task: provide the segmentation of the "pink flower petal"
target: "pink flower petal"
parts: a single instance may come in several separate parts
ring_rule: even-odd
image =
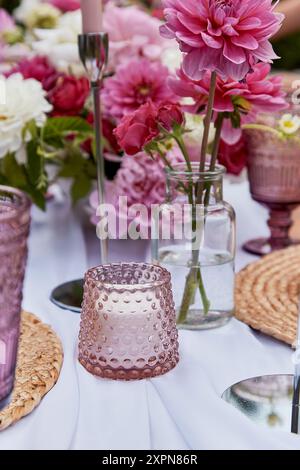
[[[224,52],[224,57],[228,59],[230,61],[236,64],[241,64],[245,63],[246,59],[246,55],[244,50],[240,47],[236,46],[231,42],[230,41],[226,41],[224,45],[223,54]]]
[[[259,44],[255,38],[250,34],[245,33],[243,34],[232,38],[232,43],[237,46],[241,47],[245,47],[243,48],[251,50],[256,50],[259,46]]]

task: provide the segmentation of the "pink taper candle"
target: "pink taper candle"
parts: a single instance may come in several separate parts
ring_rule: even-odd
[[[102,0],[81,0],[82,21],[83,27],[83,34],[92,33],[97,33],[102,32],[102,11],[103,7],[102,4]]]

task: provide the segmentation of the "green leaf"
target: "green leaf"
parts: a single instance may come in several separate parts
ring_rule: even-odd
[[[240,128],[241,126],[241,117],[239,112],[235,111],[236,112],[232,113],[230,117],[232,126],[234,128]]]
[[[45,211],[46,209],[46,204],[45,195],[44,191],[41,191],[35,188],[30,185],[29,185],[22,189],[25,191],[29,194],[34,204],[38,206],[41,210]]]
[[[79,200],[84,197],[88,195],[91,190],[92,186],[92,182],[87,175],[83,174],[81,176],[74,180],[74,181],[71,188],[71,192],[72,200],[74,204]]]
[[[2,172],[11,186],[21,188],[25,186],[27,182],[26,172],[24,166],[18,164],[13,154],[8,154],[2,161]]]
[[[23,140],[24,140],[27,133],[29,132],[32,138],[32,139],[36,139],[38,135],[38,129],[35,120],[32,120],[28,122],[23,129],[22,134],[22,136]]]
[[[67,135],[71,133],[77,133],[92,134],[93,129],[89,123],[83,119],[79,117],[55,117],[53,118],[49,118],[46,123],[43,130],[43,137],[45,141],[56,139]]]
[[[33,186],[37,186],[44,172],[44,161],[42,157],[38,151],[38,146],[36,141],[33,140],[28,143],[26,147],[27,153],[27,164],[28,178],[30,182]]]
[[[18,188],[24,191],[29,194],[35,204],[39,207],[44,210],[45,208],[45,188],[40,189],[36,188],[30,180],[28,170],[26,172],[26,166],[18,164],[13,154],[9,154],[1,160],[0,169],[0,183],[3,184]]]
[[[73,152],[73,153],[69,155],[67,159],[62,163],[62,168],[59,172],[59,177],[70,178],[79,176],[84,172],[85,160],[82,155],[78,152]]]

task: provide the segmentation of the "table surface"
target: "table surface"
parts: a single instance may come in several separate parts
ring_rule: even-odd
[[[98,379],[87,373],[77,361],[77,340],[79,325],[79,316],[59,309],[50,303],[49,294],[53,287],[62,282],[80,277],[89,266],[97,264],[98,245],[93,230],[84,228],[77,215],[65,204],[51,203],[46,215],[35,211],[30,240],[30,253],[24,293],[24,308],[35,313],[44,321],[53,327],[62,340],[65,354],[63,367],[58,383],[32,414],[0,434],[0,449],[152,449],[156,450],[167,449],[300,449],[300,438],[277,430],[271,431],[259,428],[236,410],[221,399],[221,395],[227,387],[243,379],[264,374],[293,373],[291,348],[255,332],[236,320],[217,330],[197,332],[180,331],[180,349],[181,359],[178,367],[165,376],[145,381],[124,383]],[[225,199],[233,205],[237,214],[237,271],[256,258],[241,251],[242,243],[252,237],[267,234],[266,220],[267,214],[266,210],[251,200],[247,183],[225,184]],[[113,251],[116,260],[144,260],[148,252],[144,242],[114,242]]]

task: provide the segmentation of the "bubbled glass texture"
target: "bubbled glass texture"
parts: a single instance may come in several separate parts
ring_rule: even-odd
[[[158,266],[132,263],[133,264],[116,264],[98,267],[88,271],[85,278],[84,296],[79,339],[79,361],[90,373],[105,378],[124,380],[131,380],[149,378],[164,374],[174,368],[179,361],[178,342],[178,334],[176,326],[175,312],[170,275],[168,271]]]
[[[19,333],[23,283],[27,256],[27,241],[30,225],[30,200],[21,192],[11,188],[0,186],[0,409],[4,406],[13,388]]]

